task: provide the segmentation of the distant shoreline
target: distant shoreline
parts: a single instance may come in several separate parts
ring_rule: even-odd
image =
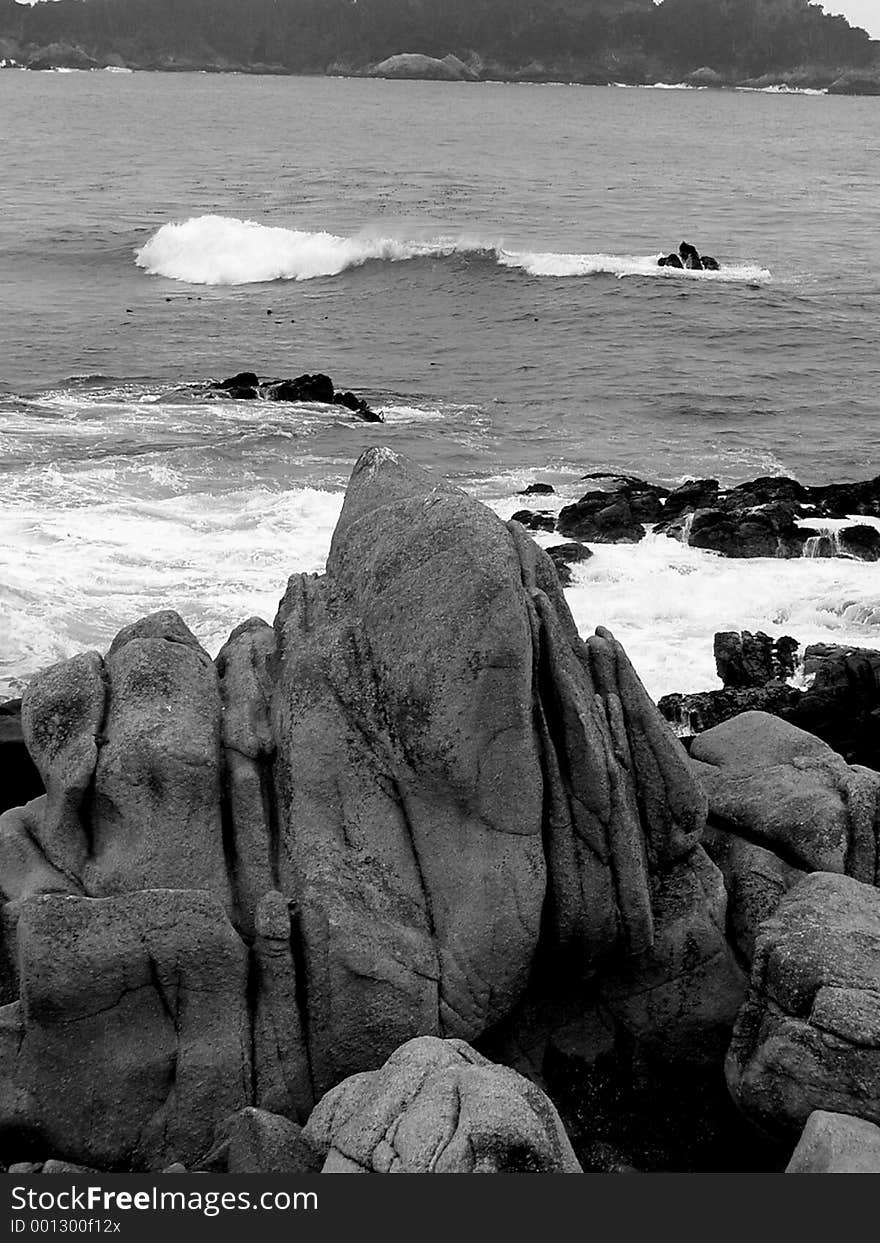
[[[710,82],[666,81],[627,81],[625,75],[616,80],[603,81],[589,80],[585,77],[563,77],[529,76],[524,73],[511,71],[509,76],[451,79],[440,79],[429,76],[387,76],[364,71],[353,71],[289,70],[275,66],[157,65],[32,66],[11,61],[0,61],[0,69],[53,74],[82,73],[107,73],[125,75],[133,73],[153,73],[272,77],[318,78],[387,81],[442,81],[446,84],[551,86],[683,91],[704,91],[816,96],[880,97],[880,77],[874,89],[864,89],[864,83],[847,84],[838,80],[828,85],[792,85],[783,74],[765,76],[773,79],[756,84],[755,80]]]

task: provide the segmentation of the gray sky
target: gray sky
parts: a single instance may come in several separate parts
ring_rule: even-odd
[[[841,14],[847,18],[852,25],[859,26],[865,29],[875,38],[880,38],[880,0],[823,0],[825,11],[831,14]]]

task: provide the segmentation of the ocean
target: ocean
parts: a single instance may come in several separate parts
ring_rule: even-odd
[[[38,668],[87,648],[105,649],[117,629],[149,611],[176,607],[212,654],[246,616],[272,618],[289,573],[322,570],[349,470],[363,448],[383,443],[433,469],[508,516],[529,502],[517,493],[535,480],[554,485],[553,509],[593,487],[587,471],[627,471],[668,485],[707,474],[730,484],[763,474],[791,474],[810,484],[878,475],[880,113],[877,99],[769,93],[110,72],[44,73],[0,71],[0,469],[0,696],[14,696]],[[598,546],[566,593],[582,633],[605,624],[623,641],[651,695],[716,687],[711,637],[717,629],[760,629],[801,639],[880,646],[880,565],[840,559],[730,561],[652,533],[638,546]],[[245,369],[280,378],[320,370],[385,413],[385,426],[363,424],[327,407],[208,400],[187,387]],[[659,270],[655,260],[685,238],[721,261],[721,273]]]

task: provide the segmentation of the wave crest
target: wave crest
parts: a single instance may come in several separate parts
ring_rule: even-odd
[[[285,280],[302,281],[335,275],[372,261],[399,262],[421,258],[443,259],[458,255],[484,258],[508,269],[517,269],[533,277],[581,277],[603,274],[625,277],[631,276],[762,282],[770,279],[770,272],[756,265],[724,266],[721,272],[681,272],[656,266],[659,255],[637,256],[510,251],[496,244],[449,236],[425,240],[387,237],[344,237],[325,232],[307,232],[214,215],[204,215],[181,222],[164,224],[135,255],[136,264],[150,274],[198,285],[238,285]]]

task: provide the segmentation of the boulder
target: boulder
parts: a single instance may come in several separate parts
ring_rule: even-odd
[[[663,509],[663,523],[667,524],[673,520],[687,513],[712,506],[716,501],[720,486],[717,479],[699,479],[688,481],[670,492],[665,501]]]
[[[237,400],[252,400],[259,399],[277,402],[294,403],[306,402],[338,406],[347,410],[365,422],[383,422],[382,414],[372,410],[367,402],[350,391],[336,390],[330,377],[322,373],[304,374],[292,379],[261,379],[254,372],[240,372],[222,381],[215,381],[208,385],[207,393]]]
[[[541,482],[536,482],[529,485],[518,493],[518,495],[550,495],[556,493],[552,485]]]
[[[795,654],[799,646],[797,641],[786,635],[776,640],[760,631],[753,635],[747,631],[742,632],[719,632],[714,635],[714,653],[717,673],[725,689],[760,688],[774,681],[784,681],[795,673]]]
[[[874,885],[878,880],[878,830],[880,826],[880,774],[849,765],[818,738],[767,713],[748,711],[698,736],[691,746],[691,758],[717,770],[707,788],[710,818],[721,827],[773,851],[795,867],[808,871],[834,871]]]
[[[849,762],[880,769],[880,651],[836,645],[816,644],[805,650],[803,673],[810,683],[791,716],[792,721],[804,729],[821,737]]]
[[[599,491],[586,494],[573,504],[562,508],[558,517],[556,529],[564,536],[594,543],[637,543],[645,536],[645,528],[635,517],[629,500],[625,495]]]
[[[247,1008],[248,953],[215,897],[203,891],[154,890],[97,900],[63,894],[41,894],[23,902],[17,930],[21,999],[0,1008],[0,1112],[4,1133],[26,1137],[30,1144],[74,1162],[105,1169],[161,1169],[172,1153],[189,1163],[208,1148],[217,1118],[248,1102],[251,1060],[250,1025]]]
[[[724,938],[723,883],[700,847],[708,805],[683,750],[651,702],[620,645],[606,629],[580,639],[551,560],[522,529],[388,450],[373,449],[356,463],[323,576],[293,575],[272,628],[255,618],[238,627],[213,663],[176,613],[159,613],[123,629],[105,657],[90,652],[34,678],[24,702],[25,734],[48,792],[0,819],[0,880],[4,901],[0,1133],[30,1136],[36,1152],[107,1168],[191,1166],[209,1152],[218,1121],[248,1107],[302,1122],[324,1092],[420,1035],[473,1041],[511,1021],[540,981],[560,999],[601,985],[629,1041],[703,1057],[731,1024],[738,974]],[[84,1051],[71,1071],[69,1041]]]
[[[554,1105],[538,1088],[511,1069],[494,1065],[463,1042],[426,1037],[412,1040],[396,1051],[379,1070],[353,1076],[332,1089],[318,1104],[303,1132],[304,1138],[322,1156],[324,1173],[582,1173]]]
[[[702,87],[717,88],[726,85],[726,80],[715,70],[707,66],[703,66],[694,70],[687,75],[684,80],[687,85],[694,87]]]
[[[532,511],[526,509],[515,512],[512,516],[511,521],[518,522],[528,530],[553,532],[556,527],[556,519],[550,511]]]
[[[691,546],[717,552],[732,558],[773,557],[793,557],[802,555],[804,544],[811,531],[797,526],[794,519],[794,510],[785,504],[770,504],[744,510],[735,510],[716,508],[695,510],[686,527],[673,524],[666,528],[666,534],[682,539]]]
[[[774,914],[758,930],[748,998],[738,1018],[726,1062],[728,1084],[736,1102],[752,1121],[771,1134],[797,1136],[815,1110],[846,1114],[880,1124],[880,890],[840,875],[818,873],[808,876],[783,897]]]
[[[841,552],[857,559],[867,561],[875,561],[880,560],[880,530],[872,526],[864,524],[845,528],[839,533],[839,540]]]
[[[444,60],[418,53],[398,53],[376,64],[369,71],[369,76],[381,78],[443,80],[448,81],[460,81],[470,76],[455,62],[457,58],[448,57]]]
[[[774,913],[785,894],[804,877],[806,871],[791,866],[773,852],[743,838],[709,825],[703,838],[703,846],[722,874],[727,895],[727,934],[741,961],[750,965],[754,957],[756,937],[761,924]]]
[[[570,567],[573,565],[582,564],[593,557],[592,550],[585,545],[578,542],[570,542],[547,547],[545,550],[555,567],[560,580],[563,585],[568,585],[572,580]]]
[[[787,1167],[786,1173],[880,1173],[880,1127],[863,1119],[845,1114],[817,1110],[810,1114],[797,1146]]]
[[[302,1137],[302,1128],[286,1117],[248,1106],[222,1120],[215,1129],[213,1150],[198,1163],[200,1171],[239,1174],[285,1175],[314,1173],[320,1170],[320,1161]]]

